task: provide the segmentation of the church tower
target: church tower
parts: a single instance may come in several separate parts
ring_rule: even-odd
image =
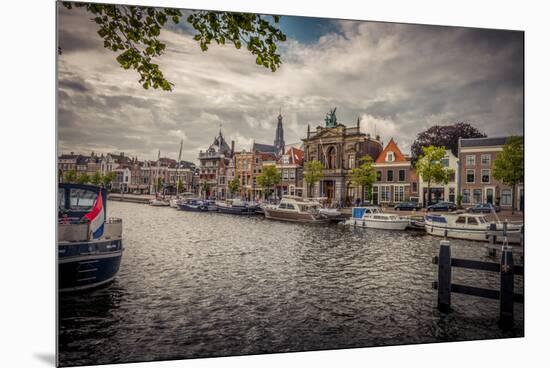
[[[284,133],[282,121],[283,118],[280,111],[278,117],[278,121],[277,125],[275,138],[274,143],[278,155],[284,154],[285,144],[284,137]]]

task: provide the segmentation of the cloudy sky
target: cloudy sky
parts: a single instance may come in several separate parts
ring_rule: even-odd
[[[324,124],[324,117],[330,108],[336,107],[339,123],[354,125],[359,117],[363,132],[380,134],[384,143],[393,137],[407,154],[417,133],[432,125],[467,121],[489,135],[523,134],[523,34],[517,32],[291,17],[282,17],[280,27],[289,38],[279,46],[283,61],[282,67],[274,73],[255,64],[255,58],[244,48],[238,51],[232,46],[212,46],[204,53],[192,38],[193,30],[186,24],[170,25],[161,31],[160,39],[167,44],[167,52],[157,59],[166,78],[175,84],[173,92],[145,90],[139,85],[137,72],[120,68],[112,51],[105,49],[90,15],[81,9],[68,10],[60,7],[58,21],[59,45],[63,51],[58,60],[59,96],[58,125],[59,150],[63,152],[123,152],[144,159],[155,159],[160,148],[162,156],[177,157],[179,142],[183,139],[183,159],[197,162],[198,151],[208,148],[221,126],[227,141],[235,140],[237,150],[250,149],[253,141],[273,144],[278,112],[282,110],[286,143],[295,143],[305,136],[308,123],[313,127]]]

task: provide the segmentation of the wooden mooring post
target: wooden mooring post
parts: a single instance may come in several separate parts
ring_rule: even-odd
[[[501,263],[485,262],[481,261],[461,259],[451,257],[450,243],[448,240],[441,240],[440,246],[439,256],[433,258],[433,263],[438,265],[438,281],[433,283],[433,288],[438,290],[438,310],[445,313],[451,312],[451,293],[456,293],[498,300],[500,301],[500,311],[499,326],[503,329],[508,330],[513,328],[514,318],[514,302],[523,303],[524,299],[523,295],[514,293],[514,274],[523,275],[524,270],[522,266],[516,266],[513,262],[512,248],[506,245],[502,249]],[[457,284],[451,283],[452,267],[457,267],[462,268],[500,273],[500,290],[487,289],[471,286]]]

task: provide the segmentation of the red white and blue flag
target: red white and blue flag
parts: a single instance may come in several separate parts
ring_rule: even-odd
[[[105,218],[102,195],[100,192],[97,197],[93,207],[91,211],[83,217],[89,220],[90,224],[89,228],[93,239],[97,239],[103,235]]]

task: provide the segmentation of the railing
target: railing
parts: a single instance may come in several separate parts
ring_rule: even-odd
[[[514,293],[514,275],[523,275],[524,271],[523,266],[514,265],[513,259],[512,248],[506,245],[502,246],[502,255],[500,264],[496,263],[462,259],[451,258],[450,242],[447,240],[440,241],[440,249],[439,256],[433,258],[433,263],[438,265],[438,281],[434,282],[432,287],[438,291],[437,305],[440,311],[446,313],[451,312],[451,292],[467,295],[500,300],[500,313],[499,326],[504,329],[508,330],[513,328],[514,318],[514,302],[519,303],[524,303],[524,295]],[[500,273],[500,290],[495,290],[451,283],[452,267]]]
[[[58,242],[81,242],[90,240],[90,236],[89,223],[81,223],[70,222],[66,223],[60,223],[58,226]],[[104,231],[101,238],[110,239],[122,237],[122,219],[116,218],[108,218],[104,224]]]

